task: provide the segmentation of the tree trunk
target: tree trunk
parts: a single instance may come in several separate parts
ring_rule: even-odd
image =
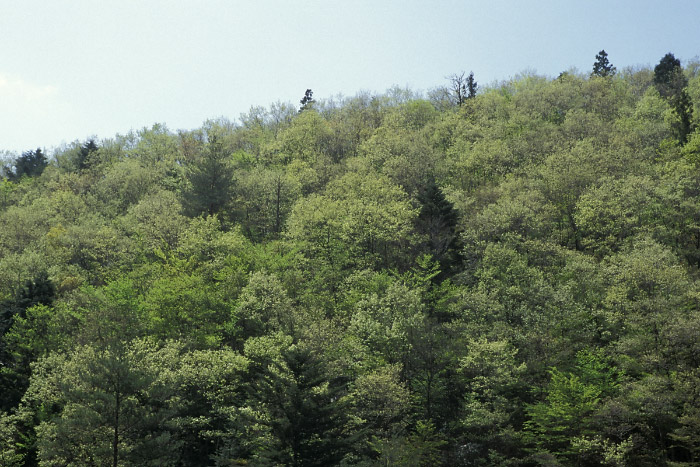
[[[120,395],[118,390],[116,394],[115,407],[114,425],[113,446],[113,467],[118,467],[118,454],[119,432],[119,421],[120,399]]]

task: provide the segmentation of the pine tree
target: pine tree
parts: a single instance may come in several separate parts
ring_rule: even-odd
[[[602,77],[612,76],[616,73],[616,68],[610,63],[608,59],[608,55],[605,50],[601,50],[596,56],[596,61],[593,65],[593,70],[592,75]]]
[[[226,150],[220,138],[216,135],[209,135],[209,140],[200,158],[189,167],[186,175],[190,185],[185,191],[183,203],[190,215],[195,216],[203,213],[211,216],[221,211],[231,201],[234,179],[234,169],[230,159],[230,155]]]
[[[58,408],[59,414],[50,414],[42,425],[37,444],[41,465],[98,465],[115,467],[130,465],[182,465],[179,461],[181,442],[174,435],[177,426],[172,422],[183,405],[177,394],[177,383],[173,376],[178,368],[183,345],[171,342],[159,346],[149,340],[136,340],[131,342],[112,345],[79,346],[68,352],[50,355],[36,364],[28,400]]]
[[[292,346],[281,353],[281,361],[270,362],[250,388],[252,398],[267,410],[267,417],[257,422],[268,424],[274,440],[262,455],[268,465],[317,466],[336,465],[341,459],[348,442],[342,430],[345,420],[345,411],[341,401],[347,383],[341,378],[329,378],[323,362],[309,350],[296,346]]]
[[[693,108],[692,101],[687,92],[688,81],[683,72],[680,61],[671,53],[667,53],[654,68],[654,84],[660,95],[667,99],[679,119],[674,125],[674,130],[680,143],[684,144],[692,130],[692,114]]]
[[[20,317],[20,321],[27,316],[27,310],[38,305],[52,306],[56,291],[55,287],[49,278],[47,272],[41,272],[32,280],[26,281],[25,285],[18,291],[14,299],[0,303],[0,410],[8,410],[17,406],[27,386],[30,373],[29,365],[30,361],[18,361],[15,354],[17,349],[8,343],[6,335],[17,321],[17,317]]]
[[[425,188],[419,195],[419,200],[422,204],[421,210],[417,220],[417,230],[426,237],[426,249],[440,264],[440,269],[446,274],[460,262],[459,249],[459,238],[456,232],[457,220],[457,214],[452,205],[445,197],[435,180],[431,179]]]
[[[474,78],[474,73],[472,72],[471,71],[467,78],[467,98],[472,98],[476,97],[476,93],[477,91],[478,85]]]
[[[77,161],[78,169],[82,170],[86,168],[90,165],[89,157],[92,153],[96,152],[99,148],[94,139],[89,139],[85,144],[81,145],[78,154]]]
[[[39,304],[50,306],[53,302],[56,290],[47,273],[44,271],[38,274],[33,280],[27,280],[22,288],[17,293],[14,299],[6,300],[0,303],[0,338],[11,325],[14,315],[18,314],[23,315],[27,309]]]
[[[18,180],[25,175],[29,177],[39,176],[48,164],[47,158],[39,147],[34,151],[28,151],[23,153],[20,157],[15,160],[14,169],[13,171],[10,167],[5,167],[4,171],[5,171],[8,179],[12,181]]]
[[[314,101],[312,95],[313,97],[313,92],[311,89],[307,89],[304,96],[300,101],[301,106],[299,109],[299,113],[311,107],[311,105]]]
[[[680,60],[676,58],[672,53],[667,53],[654,68],[654,84],[659,92],[664,97],[668,97],[680,91],[687,83],[682,73]]]

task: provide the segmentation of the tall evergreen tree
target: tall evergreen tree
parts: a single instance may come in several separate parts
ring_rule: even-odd
[[[32,280],[28,280],[25,284],[17,293],[14,299],[0,303],[0,409],[7,410],[17,406],[27,387],[30,373],[29,362],[16,362],[13,354],[16,350],[8,343],[5,335],[16,321],[16,317],[25,318],[28,309],[38,305],[51,306],[54,300],[56,291],[52,282],[48,277],[46,271],[40,273]]]
[[[654,84],[660,95],[667,99],[677,116],[679,121],[673,126],[680,143],[685,143],[689,134],[692,130],[692,120],[693,104],[691,99],[687,92],[688,81],[683,72],[680,61],[671,53],[667,53],[654,68]]]
[[[86,168],[90,165],[89,157],[92,153],[96,152],[99,148],[94,139],[89,139],[87,142],[80,146],[80,149],[77,156],[77,167],[80,171]]]
[[[218,213],[230,202],[234,183],[234,170],[230,156],[219,136],[215,134],[209,134],[209,139],[201,155],[188,169],[186,175],[189,185],[185,192],[183,204],[190,215],[195,216],[202,214],[213,215]]]
[[[52,354],[35,365],[36,375],[28,392],[30,403],[51,405],[59,410],[58,414],[51,416],[41,425],[38,446],[39,465],[77,465],[128,466],[182,465],[178,463],[182,442],[175,438],[176,425],[173,420],[181,406],[181,401],[177,394],[177,383],[174,375],[180,362],[181,344],[170,342],[161,346],[145,339],[111,346],[80,346],[65,354]]]
[[[299,109],[299,113],[311,107],[311,105],[314,101],[313,96],[313,92],[311,89],[307,89],[304,96],[300,101],[301,106]]]
[[[14,314],[23,314],[30,307],[40,304],[50,306],[53,302],[56,290],[46,271],[42,271],[32,280],[27,280],[22,288],[16,294],[14,299],[6,300],[0,303],[0,338],[11,325]]]
[[[467,78],[467,84],[466,82],[467,90],[467,98],[472,98],[476,97],[476,94],[478,86],[477,82],[475,80],[473,71],[472,73],[471,71]]]
[[[15,160],[14,169],[7,167],[4,168],[8,179],[12,181],[18,180],[25,175],[29,177],[39,176],[48,164],[47,158],[40,148],[38,148],[34,151],[29,151],[22,153],[22,155]]]
[[[446,198],[433,177],[418,197],[422,205],[417,221],[417,230],[426,237],[426,249],[440,264],[440,268],[443,274],[448,274],[450,270],[460,262],[459,249],[460,251],[459,240],[456,230],[458,218],[452,204]]]
[[[338,465],[348,442],[342,431],[345,420],[345,411],[342,406],[342,397],[346,382],[339,378],[329,378],[323,362],[309,350],[296,346],[292,346],[282,352],[282,359],[268,364],[256,381],[251,386],[251,396],[268,414],[257,423],[268,424],[276,442],[267,447],[262,456],[269,465],[316,466]]]
[[[605,50],[601,50],[596,56],[596,61],[593,65],[593,71],[591,75],[603,77],[612,76],[616,73],[616,68],[610,63],[608,59],[608,55]]]
[[[659,92],[663,97],[667,97],[680,91],[687,83],[682,73],[680,60],[675,57],[672,53],[667,53],[654,68],[654,76],[653,80],[656,87]]]

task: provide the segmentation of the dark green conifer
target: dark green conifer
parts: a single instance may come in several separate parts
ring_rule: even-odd
[[[608,59],[608,55],[605,50],[601,50],[596,56],[596,61],[593,65],[593,70],[592,75],[602,77],[612,76],[616,73],[616,68],[610,63]]]
[[[654,68],[654,84],[659,92],[664,98],[676,93],[688,83],[682,74],[681,63],[672,53],[667,53]]]
[[[27,280],[21,289],[17,293],[14,299],[6,300],[0,304],[0,337],[11,325],[13,317],[17,314],[23,315],[27,309],[39,304],[50,306],[53,302],[56,292],[55,287],[49,278],[47,272],[43,271],[38,274],[33,280]]]
[[[190,215],[195,216],[202,214],[213,215],[218,213],[231,201],[234,179],[234,170],[230,155],[225,148],[222,140],[216,135],[208,135],[209,140],[199,159],[193,162],[187,171],[187,178],[190,186],[186,189],[183,204]]]
[[[277,441],[274,445],[270,445],[263,456],[269,465],[318,466],[337,465],[343,457],[348,441],[342,431],[345,420],[345,414],[341,402],[346,383],[342,378],[329,378],[323,362],[308,349],[293,346],[282,352],[283,362],[274,362],[267,367],[256,383],[251,387],[252,397],[262,403],[269,411],[270,418],[266,421]]]
[[[30,372],[29,361],[25,361],[15,355],[17,350],[6,344],[5,335],[12,326],[16,316],[25,318],[27,310],[37,305],[51,306],[55,298],[56,290],[47,273],[43,270],[32,280],[27,280],[25,284],[17,293],[14,299],[0,303],[0,410],[9,410],[18,404],[28,385]]]
[[[90,164],[89,156],[93,153],[97,151],[99,148],[94,139],[87,140],[87,142],[80,146],[77,159],[77,165],[79,170],[83,170],[89,166]]]
[[[692,117],[693,105],[687,90],[688,81],[683,72],[680,61],[671,53],[667,53],[654,68],[654,84],[660,95],[668,100],[670,105],[678,117],[678,121],[674,125],[674,130],[680,143],[684,144],[692,130]]]
[[[21,179],[21,177],[25,175],[29,177],[39,176],[48,164],[47,158],[40,148],[38,148],[34,151],[29,151],[22,153],[22,155],[15,160],[14,169],[10,167],[5,167],[4,170],[8,179],[14,181]]]
[[[313,96],[313,92],[311,89],[307,89],[304,96],[300,101],[301,106],[299,109],[299,114],[303,111],[308,109],[314,101]]]
[[[473,71],[472,73],[471,71],[467,78],[467,98],[472,98],[476,97],[476,93],[478,88],[478,84],[475,80]]]
[[[426,237],[426,249],[440,264],[440,268],[443,274],[447,274],[460,262],[459,245],[459,238],[457,234],[457,214],[451,202],[447,200],[433,177],[419,195],[419,200],[422,204],[420,213],[417,220],[417,230]]]

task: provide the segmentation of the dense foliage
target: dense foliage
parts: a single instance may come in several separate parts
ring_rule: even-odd
[[[655,69],[615,70],[602,50],[593,74],[562,73],[556,80],[530,74],[476,91],[476,81],[432,91],[428,100],[401,90],[337,100],[313,100],[308,89],[301,109],[283,104],[253,109],[236,123],[217,119],[193,131],[173,132],[161,125],[102,141],[90,140],[57,150],[47,161],[40,150],[26,153],[7,166],[0,187],[0,465],[154,465],[422,465],[601,465],[620,466],[697,465],[700,453],[700,63],[681,66],[671,54]]]

